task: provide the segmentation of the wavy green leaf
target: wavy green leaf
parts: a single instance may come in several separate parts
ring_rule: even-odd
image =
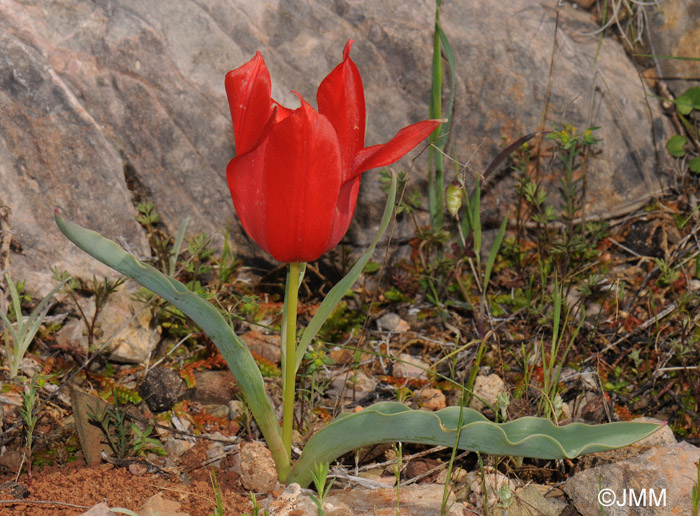
[[[647,436],[664,426],[650,423],[623,422],[600,425],[590,425],[575,423],[564,426],[557,426],[544,418],[526,417],[500,424],[489,421],[481,413],[465,407],[462,411],[462,427],[457,448],[491,454],[549,459],[562,459],[626,446]],[[307,444],[301,457],[294,466],[288,479],[289,483],[296,482],[305,487],[310,483],[314,465],[332,461],[357,448],[368,445],[398,441],[452,447],[455,443],[460,412],[460,407],[451,407],[435,412],[412,410],[398,402],[382,402],[371,406],[361,412],[343,414],[312,437]]]
[[[214,342],[222,354],[245,396],[252,413],[272,453],[281,479],[285,478],[289,469],[289,459],[282,443],[280,427],[272,405],[265,391],[263,379],[254,359],[245,343],[235,334],[224,318],[213,305],[188,289],[180,282],[163,274],[151,266],[140,262],[113,242],[92,231],[64,219],[56,212],[55,219],[58,226],[68,239],[93,257],[124,275],[136,281],[175,306],[194,321]]]

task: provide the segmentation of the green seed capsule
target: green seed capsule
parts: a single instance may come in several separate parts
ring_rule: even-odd
[[[454,217],[457,217],[462,204],[463,191],[462,187],[459,183],[455,181],[446,188],[445,199],[446,204],[448,212]]]

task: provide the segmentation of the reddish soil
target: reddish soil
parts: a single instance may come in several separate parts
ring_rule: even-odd
[[[215,497],[207,467],[190,470],[185,481],[179,479],[177,474],[134,474],[127,469],[105,464],[94,467],[87,467],[79,460],[63,467],[46,467],[34,473],[29,495],[23,503],[7,504],[0,502],[0,516],[20,515],[43,516],[78,516],[102,501],[110,507],[139,511],[144,503],[153,495],[160,493],[162,497],[180,503],[180,511],[191,516],[212,516],[215,508]],[[227,470],[224,459],[221,467],[214,470],[222,490],[224,514],[238,515],[250,511],[250,499],[246,496],[235,474]],[[185,457],[187,462],[196,463],[204,453],[205,447],[196,445]],[[15,474],[0,475],[0,482],[15,481]],[[18,480],[25,485],[29,485],[25,476]],[[12,497],[2,493],[0,499],[8,499]],[[60,504],[73,504],[77,507]]]

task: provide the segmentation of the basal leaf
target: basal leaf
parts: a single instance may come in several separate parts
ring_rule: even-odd
[[[623,422],[600,425],[588,425],[577,423],[559,427],[544,418],[526,417],[502,424],[491,422],[475,410],[464,408],[462,412],[462,427],[457,448],[493,454],[548,459],[572,458],[580,455],[622,447],[635,442],[653,433],[664,426],[650,423]],[[399,441],[451,447],[455,445],[460,407],[451,407],[435,412],[412,410],[402,404],[393,402],[383,402],[371,406],[361,412],[343,414],[309,440],[302,455],[293,468],[288,480],[306,487],[310,482],[313,465],[332,461],[353,450],[366,445]]]
[[[266,394],[262,376],[247,346],[235,334],[224,318],[212,304],[189,290],[180,282],[163,274],[151,266],[140,262],[109,239],[62,218],[57,212],[55,216],[56,223],[67,238],[93,257],[124,275],[136,281],[174,305],[195,322],[207,334],[220,350],[242,391],[273,455],[281,479],[285,478],[289,469],[289,460],[282,443],[280,427],[271,403]]]

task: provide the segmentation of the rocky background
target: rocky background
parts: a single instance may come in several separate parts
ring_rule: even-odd
[[[70,218],[117,240],[138,255],[148,251],[145,233],[136,220],[136,204],[150,199],[172,233],[185,216],[192,216],[191,231],[204,231],[216,237],[235,216],[225,179],[225,165],[234,155],[233,135],[223,85],[224,73],[246,61],[260,49],[273,76],[273,96],[284,104],[294,105],[292,88],[313,102],[318,83],[341,59],[343,45],[350,37],[356,41],[352,54],[364,79],[368,111],[367,145],[385,142],[402,126],[427,118],[431,68],[434,2],[429,0],[367,2],[358,0],[174,0],[170,1],[100,0],[0,0],[0,269],[9,268],[16,279],[27,278],[31,289],[45,294],[51,287],[50,265],[84,276],[106,271],[66,240],[53,224],[54,207]],[[498,151],[503,137],[511,139],[539,128],[571,123],[579,127],[600,126],[601,153],[588,171],[589,212],[606,213],[661,192],[668,175],[663,143],[672,134],[659,106],[619,41],[605,38],[596,61],[598,23],[576,4],[554,0],[447,0],[443,5],[442,24],[454,49],[457,66],[457,95],[453,136],[459,161],[468,162],[467,177],[473,179]],[[700,55],[698,3],[670,0],[652,17],[656,54]],[[362,245],[370,240],[383,200],[377,171],[366,174],[358,214],[346,242]],[[231,225],[236,253],[249,259],[260,253],[235,222]],[[484,202],[502,216],[509,202],[510,189],[494,184]],[[663,61],[661,73],[686,75],[688,63]],[[412,180],[421,183],[427,175],[427,157],[420,158],[412,168]],[[399,166],[410,169],[410,157]]]

